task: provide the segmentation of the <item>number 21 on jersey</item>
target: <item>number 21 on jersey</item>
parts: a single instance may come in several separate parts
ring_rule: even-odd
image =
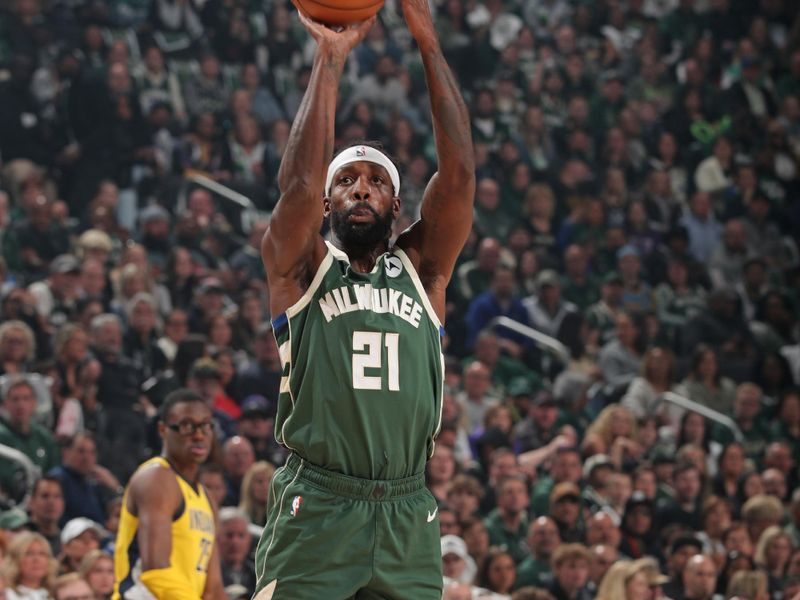
[[[352,359],[352,383],[354,389],[369,390],[384,390],[384,373],[387,379],[387,386],[389,391],[399,391],[399,370],[398,357],[399,333],[393,333],[362,331],[354,331],[352,345],[353,354]],[[383,364],[383,347],[386,347],[386,365]]]

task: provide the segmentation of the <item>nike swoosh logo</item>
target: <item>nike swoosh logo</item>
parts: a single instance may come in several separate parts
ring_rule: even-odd
[[[438,506],[431,514],[430,510],[427,515],[427,521],[428,523],[432,522],[435,518],[438,512]]]

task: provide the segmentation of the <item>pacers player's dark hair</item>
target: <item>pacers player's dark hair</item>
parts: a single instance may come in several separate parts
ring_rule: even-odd
[[[175,405],[182,403],[186,403],[197,402],[205,405],[206,401],[201,395],[194,391],[186,388],[181,388],[168,394],[160,408],[159,415],[159,420],[166,423],[166,419]]]

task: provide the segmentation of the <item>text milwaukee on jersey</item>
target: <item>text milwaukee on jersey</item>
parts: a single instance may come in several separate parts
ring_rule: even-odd
[[[417,301],[400,291],[389,288],[374,288],[370,283],[351,287],[344,286],[331,290],[319,299],[319,304],[327,323],[339,315],[359,310],[367,310],[377,313],[394,315],[400,317],[418,329],[423,309]]]

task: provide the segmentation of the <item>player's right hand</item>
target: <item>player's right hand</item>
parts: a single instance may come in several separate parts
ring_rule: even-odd
[[[321,48],[326,48],[340,52],[343,58],[364,39],[367,33],[378,18],[374,15],[370,18],[360,23],[353,25],[333,28],[313,20],[302,12],[298,10],[299,19]]]

